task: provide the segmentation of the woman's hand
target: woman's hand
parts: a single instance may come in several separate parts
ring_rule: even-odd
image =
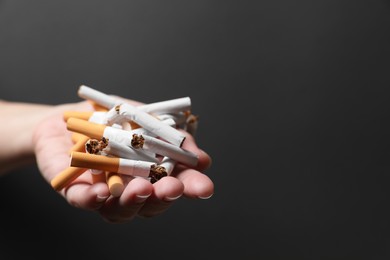
[[[150,217],[158,215],[167,210],[175,200],[182,197],[206,199],[212,196],[214,191],[214,185],[210,178],[203,173],[211,164],[211,159],[209,155],[197,147],[195,140],[190,134],[186,133],[187,136],[182,147],[198,155],[199,159],[197,167],[190,168],[177,164],[171,175],[167,176],[152,184],[149,180],[138,177],[130,177],[124,176],[125,188],[120,196],[111,196],[109,189],[105,181],[95,182],[89,169],[70,184],[59,192],[71,205],[83,209],[96,211],[107,221],[111,223],[121,223],[129,221],[136,217]],[[66,110],[78,110],[83,111],[92,110],[92,106],[86,101],[64,105],[56,108],[56,113],[52,113],[38,124],[34,129],[33,140],[34,153],[41,173],[48,183],[58,174],[69,166],[70,158],[70,150],[73,145],[71,134],[67,129],[62,113]],[[135,102],[132,104],[140,104]]]

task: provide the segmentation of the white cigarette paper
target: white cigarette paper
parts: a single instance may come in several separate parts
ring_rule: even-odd
[[[95,102],[97,104],[109,109],[116,106],[116,105],[121,103],[118,98],[113,97],[106,94],[102,92],[96,90],[90,87],[83,85],[81,85],[78,90],[78,93],[79,97]]]
[[[94,123],[103,124],[107,124],[107,112],[98,111],[94,111],[91,116],[88,120],[89,121]]]
[[[145,135],[140,135],[134,134],[131,143],[132,146],[137,149],[137,148],[152,151],[159,155],[166,156],[178,162],[185,164],[189,166],[196,166],[198,162],[198,156],[195,154],[182,148],[169,143],[154,137],[149,136]]]
[[[138,108],[143,111],[152,114],[162,114],[177,113],[190,110],[191,108],[191,99],[188,97],[184,97],[180,98],[174,99],[169,100],[151,103],[139,106]]]
[[[191,99],[188,97],[179,98],[156,102],[138,106],[137,108],[145,112],[149,113],[158,114],[171,113],[175,113],[187,111],[191,109]],[[102,92],[85,85],[81,85],[78,91],[78,95],[82,98],[93,101],[97,104],[106,108],[110,109],[119,104],[124,103],[124,100],[114,97]]]
[[[82,167],[90,169],[99,170],[109,171],[132,176],[148,178],[150,174],[152,166],[157,165],[153,162],[150,162],[138,160],[126,159],[115,157],[111,157],[103,155],[98,155],[79,152],[72,152],[71,156],[70,165],[72,167]]]

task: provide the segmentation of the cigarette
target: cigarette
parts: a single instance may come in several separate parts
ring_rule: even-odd
[[[170,125],[173,126],[180,126],[186,123],[187,117],[187,116],[185,113],[181,112],[179,113],[169,114],[165,114],[157,115],[157,118],[161,120],[162,121],[168,120],[169,119],[174,121],[175,123],[175,125]]]
[[[116,121],[118,117],[124,117],[129,121],[133,121],[140,125],[143,128],[151,132],[172,144],[180,147],[185,139],[185,135],[180,132],[175,128],[169,125],[165,124],[155,117],[141,110],[137,109],[137,107],[127,104],[123,104],[115,107],[110,110],[115,111],[117,115],[109,114],[113,116],[107,116],[108,124],[111,120]]]
[[[116,105],[120,103],[119,99],[108,95],[102,92],[96,90],[90,87],[83,85],[81,85],[78,90],[78,93],[79,97],[89,100],[105,108],[110,109]]]
[[[184,111],[190,110],[191,108],[191,99],[188,97],[181,97],[183,98],[178,98],[174,99],[151,103],[139,106],[136,107],[139,108],[139,109],[150,114],[161,114],[178,113]]]
[[[106,182],[108,186],[110,192],[113,197],[118,197],[122,194],[125,187],[122,177],[121,178],[120,174],[112,172],[106,172],[105,174]]]
[[[133,134],[131,142],[132,147],[136,149],[142,148],[143,149],[155,152],[157,154],[168,157],[178,162],[185,164],[189,166],[196,166],[198,162],[198,158],[197,155],[180,147],[174,145],[157,138],[151,136],[145,135],[141,135]]]
[[[77,167],[69,167],[67,168],[61,172],[51,180],[51,186],[57,191],[59,191],[68,185],[74,180],[87,170],[87,168]]]
[[[176,113],[182,111],[190,110],[191,106],[191,99],[188,97],[179,98],[168,100],[137,106],[141,110],[148,113],[160,114],[167,113]],[[78,95],[82,98],[89,100],[95,103],[101,107],[108,109],[112,108],[119,104],[124,103],[124,101],[112,96],[106,94],[102,92],[85,85],[81,85],[78,91]]]
[[[157,157],[156,157],[154,153],[146,153],[142,150],[138,150],[133,148],[114,141],[112,141],[103,137],[100,141],[96,139],[88,139],[85,145],[85,150],[89,153],[95,154],[110,155],[117,157],[128,159],[148,161],[158,163],[159,161]]]
[[[72,152],[70,166],[74,167],[78,167],[90,169],[95,169],[107,171],[114,172],[122,174],[129,175],[136,177],[141,177],[148,178],[151,172],[152,165],[157,165],[153,162],[142,161],[140,160],[125,159],[117,157],[111,157],[103,155],[98,155],[79,152]]]

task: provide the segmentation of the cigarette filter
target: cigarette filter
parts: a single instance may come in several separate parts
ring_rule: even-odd
[[[198,162],[198,156],[195,154],[182,148],[169,143],[157,138],[145,135],[141,135],[133,134],[133,137],[131,143],[133,147],[137,149],[140,148],[147,150],[152,151],[159,155],[166,156],[178,162],[185,164],[189,166],[196,166]]]
[[[120,174],[112,172],[105,172],[106,180],[109,190],[112,196],[117,197],[118,197],[122,194],[125,187],[124,183]]]
[[[73,167],[69,167],[67,168],[61,172],[51,180],[51,185],[56,191],[60,191],[61,190],[68,185],[74,180],[87,170],[87,168]]]
[[[152,165],[156,164],[153,162],[149,162],[137,160],[126,159],[115,157],[111,157],[103,155],[98,155],[79,152],[72,152],[71,157],[71,161],[70,165],[73,167],[80,167],[90,169],[94,169],[107,171],[119,173],[134,176],[143,177],[147,178],[149,176]]]

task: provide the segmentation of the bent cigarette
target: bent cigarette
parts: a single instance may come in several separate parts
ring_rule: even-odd
[[[107,120],[109,124],[112,121],[117,121],[119,116],[119,118],[123,117],[130,121],[134,121],[142,127],[160,137],[170,143],[176,146],[180,147],[185,139],[185,135],[183,134],[175,128],[162,122],[158,119],[150,114],[138,109],[134,106],[127,104],[121,104],[111,109],[108,113]],[[116,112],[116,114],[112,113],[112,111]]]
[[[131,143],[132,147],[137,149],[139,148],[155,152],[157,154],[168,157],[178,162],[185,164],[189,166],[196,166],[198,162],[198,156],[195,154],[182,148],[178,147],[174,145],[157,138],[146,135],[141,135],[133,134],[133,139],[132,137]]]
[[[79,152],[72,152],[70,165],[73,167],[80,167],[90,169],[104,170],[105,171],[114,172],[132,176],[148,178],[151,172],[152,165],[157,165],[153,162],[141,161],[139,160],[125,159],[117,157],[111,157],[103,155],[98,155]]]
[[[56,191],[60,191],[61,190],[68,185],[74,180],[87,170],[87,168],[77,167],[68,167],[61,172],[51,180],[51,185]]]
[[[118,197],[122,194],[125,187],[124,183],[120,175],[120,174],[112,172],[106,172],[105,174],[106,182],[108,186],[110,192],[113,197]]]

